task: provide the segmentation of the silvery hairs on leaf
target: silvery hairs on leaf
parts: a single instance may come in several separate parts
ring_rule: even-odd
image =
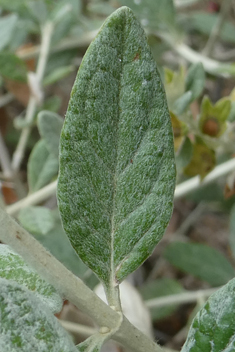
[[[175,182],[175,168],[172,129],[164,91],[156,65],[147,42],[146,35],[131,10],[125,6],[116,11],[107,19],[85,55],[81,65],[72,91],[60,142],[60,170],[58,182],[58,202],[64,228],[73,246],[81,258],[97,275],[106,287],[115,286],[140,265],[151,253],[162,237],[171,215]]]
[[[63,304],[62,298],[60,296],[56,291],[53,286],[48,283],[44,280],[31,268],[26,264],[22,257],[13,251],[8,245],[0,244],[0,278],[1,278],[16,282],[22,286],[33,292],[42,302],[46,304],[53,313],[57,313],[61,311]]]
[[[36,352],[76,352],[77,350],[70,337],[60,324],[56,317],[48,309],[47,305],[45,305],[30,291],[14,282],[0,278],[0,352],[27,352],[31,351]]]
[[[233,279],[213,294],[208,300],[203,307],[197,314],[194,319],[190,328],[186,342],[182,348],[181,352],[196,352],[200,351],[207,352],[231,352],[235,351],[235,298],[234,300],[235,292],[235,279]]]

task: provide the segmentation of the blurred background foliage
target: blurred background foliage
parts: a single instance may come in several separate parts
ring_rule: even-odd
[[[132,8],[145,30],[165,88],[173,127],[178,185],[197,174],[202,181],[216,166],[233,159],[235,151],[235,34],[235,0],[202,1],[194,0],[0,0],[0,159],[1,203],[10,211],[10,205],[23,199],[41,190],[56,179],[58,172],[58,147],[60,133],[71,89],[84,53],[107,16],[122,5]],[[152,256],[131,280],[138,287],[145,300],[171,294],[223,285],[235,275],[235,170],[224,177],[200,188],[175,202],[175,210],[166,235]],[[54,194],[46,200],[40,198],[25,207],[24,203],[13,213],[21,224],[71,270],[93,288],[98,281],[76,255],[63,231],[56,205],[56,199]],[[187,323],[202,303],[199,299],[196,304],[183,306],[175,305],[151,309],[156,338],[170,347],[179,348],[186,335]]]

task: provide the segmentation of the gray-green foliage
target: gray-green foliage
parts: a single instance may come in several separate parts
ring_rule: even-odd
[[[161,279],[157,279],[151,282],[147,283],[142,287],[140,288],[140,292],[144,299],[145,300],[147,300],[159,297],[180,293],[184,291],[184,290],[181,284],[177,281],[169,278],[165,278]],[[155,307],[157,308],[152,307],[150,311],[152,319],[155,320],[160,320],[170,315],[178,308],[178,304],[173,304],[163,307]]]
[[[14,281],[30,290],[30,291],[34,292],[37,297],[48,306],[53,313],[59,312],[62,308],[62,299],[52,286],[45,281],[31,268],[25,263],[22,257],[17,254],[6,245],[0,243],[0,277],[9,280]]]
[[[3,17],[0,17],[0,50],[1,50],[7,45],[8,45],[11,39],[13,31],[17,21],[17,17],[15,14],[11,14]]]
[[[56,176],[58,169],[58,159],[52,154],[48,150],[45,140],[43,139],[37,142],[33,150],[30,155],[28,165],[28,169],[27,171],[29,188],[31,192],[35,192],[50,182],[54,176]]]
[[[165,258],[173,265],[183,271],[193,275],[199,278],[208,282],[213,286],[217,286],[225,284],[234,277],[235,272],[232,266],[225,256],[217,250],[203,244],[189,243],[174,242],[167,247],[164,253]]]
[[[58,158],[59,154],[59,145],[60,135],[63,124],[63,120],[58,114],[48,111],[41,111],[38,115],[38,126],[41,137],[44,139],[46,146],[49,152],[57,158]]]
[[[87,268],[77,255],[70,242],[62,227],[59,215],[57,209],[53,211],[45,207],[39,206],[32,206],[21,209],[18,215],[18,219],[23,227],[28,231],[53,255],[60,261],[70,270],[76,275],[82,277],[87,272]]]
[[[15,282],[2,279],[0,279],[0,352],[27,352],[31,351],[36,352],[76,352],[77,350],[66,331],[62,327],[58,321],[48,309],[47,305],[44,305],[34,294]]]
[[[186,341],[181,351],[182,352],[233,352],[235,349],[235,321],[234,317],[235,313],[235,301],[234,297],[235,287],[235,278],[226,285],[213,294],[196,316],[193,321]]]
[[[170,219],[175,181],[175,170],[172,131],[165,95],[156,66],[148,45],[144,32],[130,9],[123,7],[108,18],[96,38],[91,44],[82,62],[72,91],[65,122],[61,135],[60,152],[60,171],[58,183],[58,201],[64,228],[70,239],[72,244],[82,259],[99,277],[107,287],[121,281],[147,258],[161,238]]]
[[[138,17],[143,25],[147,27],[154,28],[161,28],[167,29],[174,24],[175,20],[175,13],[174,4],[172,0],[119,0],[120,4],[130,7]]]
[[[28,231],[33,234],[39,234],[45,235],[49,233],[53,228],[55,225],[55,221],[53,217],[50,209],[44,207],[36,206],[29,206],[31,207],[26,207],[20,210],[18,217],[19,220],[24,228]]]

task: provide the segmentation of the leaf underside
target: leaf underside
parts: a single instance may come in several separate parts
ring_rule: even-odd
[[[235,278],[226,285],[220,289],[209,298],[205,305],[198,313],[194,319],[189,332],[188,337],[181,351],[182,352],[231,352],[235,351],[235,318],[234,320],[235,312]]]
[[[175,169],[172,130],[165,95],[155,63],[151,53],[143,30],[129,8],[123,7],[109,17],[90,46],[81,65],[72,91],[65,122],[62,131],[60,145],[60,170],[58,184],[58,202],[64,228],[81,259],[93,270],[106,286],[122,281],[126,276],[137,268],[152,252],[155,246],[162,237],[171,215],[175,178]]]
[[[31,351],[38,352],[76,352],[77,350],[69,336],[59,323],[58,321],[42,302],[32,293],[14,282],[3,279],[0,279],[0,352],[27,352]]]

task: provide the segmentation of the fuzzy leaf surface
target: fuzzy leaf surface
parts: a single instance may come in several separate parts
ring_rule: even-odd
[[[197,314],[193,321],[186,341],[181,351],[182,352],[233,352],[235,349],[235,321],[234,317],[235,313],[235,301],[234,297],[235,293],[235,279],[233,279],[212,295],[201,310]]]
[[[48,111],[41,111],[38,115],[38,126],[41,137],[43,138],[47,147],[48,151],[52,154],[57,158],[59,157],[59,147],[60,135],[63,124],[63,120],[58,114]]]
[[[58,183],[58,202],[64,228],[70,239],[73,246],[82,259],[97,275],[107,287],[121,281],[141,264],[152,252],[155,246],[162,237],[171,215],[173,195],[175,183],[175,170],[172,131],[165,95],[158,72],[143,30],[130,9],[123,7],[115,12],[108,18],[88,50],[80,67],[72,92],[61,137],[60,148],[60,171]]]
[[[14,282],[3,279],[0,279],[0,352],[27,352],[31,351],[38,352],[76,352],[77,350],[69,336],[54,316],[42,302],[30,291]]]
[[[59,294],[55,290],[52,286],[45,281],[31,268],[24,262],[23,258],[13,251],[9,246],[0,243],[0,277],[8,280],[12,280],[25,287],[39,297],[41,301],[48,305],[50,309],[53,313],[57,313],[61,311],[62,307],[62,300]]]
[[[58,159],[54,155],[49,152],[44,140],[39,140],[41,141],[37,142],[29,158],[28,167],[28,173],[27,171],[28,176],[29,188],[31,192],[35,192],[50,182],[54,176],[56,176],[58,169]]]

